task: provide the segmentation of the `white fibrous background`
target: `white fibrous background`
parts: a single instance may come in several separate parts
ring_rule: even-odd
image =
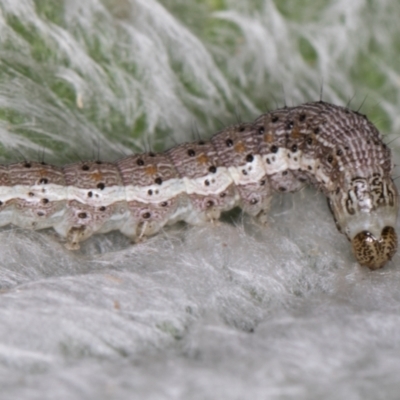
[[[399,399],[400,387],[400,258],[398,254],[384,269],[372,272],[356,264],[348,240],[338,232],[323,196],[311,188],[295,194],[275,195],[267,226],[260,226],[240,212],[231,213],[215,226],[194,227],[178,224],[135,246],[117,232],[93,237],[76,252],[67,251],[53,231],[34,232],[8,226],[0,229],[0,399],[359,399]],[[240,121],[250,121],[267,110],[321,99],[362,111],[379,127],[399,163],[400,77],[398,72],[400,3],[396,0],[326,0],[298,2],[294,0],[59,0],[0,0],[0,158],[4,164],[29,159],[59,164],[87,159],[111,160],[150,148],[159,152],[180,142],[208,138],[224,126]]]

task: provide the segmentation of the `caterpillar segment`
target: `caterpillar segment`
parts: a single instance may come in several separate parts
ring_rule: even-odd
[[[253,124],[239,124],[234,126],[227,128],[213,136],[210,141],[215,147],[222,164],[226,169],[231,177],[237,192],[238,203],[243,211],[253,216],[258,216],[262,219],[265,212],[268,211],[270,200],[273,192],[268,180],[266,173],[265,166],[258,151],[260,140],[257,130]]]
[[[184,221],[190,224],[199,225],[209,222],[214,222],[219,219],[222,212],[232,209],[237,205],[238,197],[233,180],[227,169],[221,162],[216,149],[211,141],[207,142],[199,141],[200,142],[183,144],[171,149],[167,153],[175,166],[184,184],[184,190],[187,195],[190,206],[182,217]]]
[[[167,224],[171,224],[180,220],[180,215],[185,214],[189,204],[183,181],[179,175],[169,156],[162,153],[158,154],[150,153],[130,156],[115,163],[119,170],[125,190],[126,201],[128,206],[129,215],[119,229],[124,234],[134,241],[140,240],[147,236],[155,234]]]
[[[1,167],[1,197],[0,222],[2,226],[10,224],[24,228],[38,230],[53,227],[62,220],[66,205],[66,186],[63,172],[61,168],[43,163],[26,161]]]
[[[115,164],[98,161],[81,162],[68,165],[63,168],[66,188],[66,206],[63,217],[54,227],[59,236],[66,237],[66,247],[72,250],[80,248],[79,243],[87,239],[95,233],[104,233],[118,229],[128,214],[124,188],[118,168]]]
[[[393,257],[397,249],[397,235],[395,229],[398,211],[398,193],[391,177],[393,167],[390,152],[374,125],[363,115],[345,108],[319,101],[294,107],[287,107],[263,114],[253,122],[234,125],[217,133],[207,141],[181,144],[160,154],[148,153],[133,155],[112,163],[89,161],[58,167],[36,162],[23,162],[0,167],[0,226],[11,224],[30,229],[54,228],[59,235],[65,239],[67,249],[78,249],[81,242],[94,234],[117,230],[136,241],[155,234],[166,225],[181,221],[196,225],[216,222],[223,212],[238,206],[245,212],[265,222],[271,198],[274,192],[295,192],[308,183],[325,194],[338,229],[349,238],[356,261],[372,269],[382,268]]]

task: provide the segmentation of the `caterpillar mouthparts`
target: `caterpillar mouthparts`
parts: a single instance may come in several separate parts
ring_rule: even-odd
[[[264,221],[273,192],[295,192],[308,183],[324,193],[338,228],[350,240],[356,260],[371,269],[381,268],[393,257],[397,249],[397,236],[395,229],[398,211],[398,193],[391,177],[393,167],[390,151],[375,126],[363,115],[345,108],[320,101],[280,109],[263,114],[251,123],[244,123],[229,127],[217,133],[208,140],[181,144],[162,153],[148,153],[132,155],[114,163],[95,161],[81,162],[60,167],[34,162],[0,165],[0,226],[11,224],[30,229],[52,228],[66,240],[66,248],[78,249],[80,243],[94,234],[118,230],[135,241],[157,233],[166,225],[181,221],[196,225],[206,224],[220,218],[221,213],[238,206],[245,212]]]
[[[378,269],[384,266],[393,256],[397,250],[397,244],[398,240],[396,232],[393,227],[388,226],[383,229],[378,237],[376,237],[369,231],[363,231],[357,234],[352,240],[352,246],[355,257],[360,264],[368,267],[371,269]]]

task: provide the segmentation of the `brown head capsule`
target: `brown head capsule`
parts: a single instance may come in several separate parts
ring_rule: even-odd
[[[382,268],[387,262],[391,260],[397,249],[397,245],[398,241],[396,232],[394,228],[390,226],[387,226],[382,229],[380,237],[375,237],[370,231],[363,231],[356,235],[351,241],[354,254],[360,265],[369,267],[372,270]]]

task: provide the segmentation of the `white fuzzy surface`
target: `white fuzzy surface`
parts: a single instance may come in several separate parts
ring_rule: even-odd
[[[400,395],[400,255],[382,270],[371,272],[355,264],[348,241],[336,229],[323,196],[311,190],[275,198],[268,228],[258,226],[240,213],[213,227],[198,228],[178,225],[135,247],[117,233],[92,237],[78,253],[66,251],[51,232],[30,232],[10,227],[0,231],[0,399],[271,399],[398,399]],[[130,149],[129,144],[189,139],[193,124],[208,135],[220,120],[232,122],[233,113],[257,115],[263,99],[272,106],[271,93],[282,100],[282,84],[289,103],[318,99],[320,84],[324,80],[324,99],[344,104],[356,91],[359,99],[370,93],[369,111],[378,101],[394,133],[399,125],[399,80],[397,76],[394,37],[399,37],[397,23],[400,8],[394,0],[327,1],[314,15],[312,6],[295,20],[283,15],[271,1],[227,1],[229,8],[206,16],[202,23],[224,20],[230,23],[216,26],[218,36],[204,36],[194,22],[203,15],[200,5],[179,12],[185,1],[134,0],[66,0],[63,23],[58,25],[37,14],[32,0],[0,0],[0,40],[4,44],[0,55],[0,108],[15,111],[22,119],[1,119],[0,136],[5,159],[16,159],[15,152],[31,156],[30,150],[43,150],[51,160],[68,158],[99,146],[103,158],[112,158]],[[378,42],[383,55],[375,60],[382,82],[365,90],[352,69],[372,38]],[[32,23],[54,54],[44,61],[33,59],[29,42],[12,29],[5,16],[11,14],[28,26]],[[51,88],[55,78],[71,83],[76,95],[76,104],[65,103]],[[313,66],[304,60],[296,43],[300,33],[312,42],[318,58]],[[130,133],[144,114],[146,138]],[[95,39],[104,53],[101,61],[93,59],[90,49]],[[116,115],[121,127],[119,132],[110,122]],[[234,53],[225,43],[237,40]],[[7,40],[12,40],[13,47],[4,47]],[[397,159],[396,142],[392,143]],[[135,64],[134,71],[125,66]]]

